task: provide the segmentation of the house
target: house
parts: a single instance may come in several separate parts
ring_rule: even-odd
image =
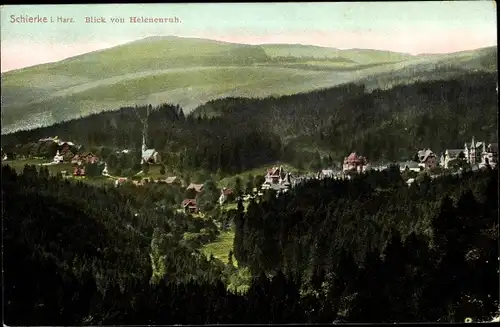
[[[117,187],[121,185],[127,181],[127,178],[119,178],[115,180],[115,187]]]
[[[74,143],[70,142],[61,141],[57,141],[58,148],[63,156],[66,152],[71,151],[71,150],[75,145]]]
[[[198,193],[200,193],[203,189],[204,185],[202,184],[197,184],[191,183],[187,188],[187,190],[193,189]]]
[[[73,176],[78,177],[86,176],[85,175],[85,168],[81,166],[75,166],[74,169]]]
[[[448,169],[448,168],[450,161],[456,160],[458,159],[465,160],[466,156],[465,155],[464,150],[458,149],[446,149],[444,153],[442,155],[440,159],[440,164],[443,168]]]
[[[424,168],[425,169],[431,169],[436,167],[437,165],[437,160],[436,156],[433,151],[429,149],[424,149],[426,150],[422,150],[418,151],[417,155],[418,163],[419,161],[419,166]]]
[[[486,152],[486,144],[483,142],[477,142],[475,141],[475,137],[472,137],[472,139],[470,143],[465,142],[464,147],[464,153],[467,163],[471,164],[471,165],[482,162],[482,153]]]
[[[277,167],[274,167],[270,169],[267,169],[267,173],[265,176],[265,181],[260,188],[263,190],[275,189],[278,193],[283,193],[288,191],[291,187],[295,185],[293,182],[292,177],[290,172],[286,172],[281,166]]]
[[[267,173],[265,176],[265,183],[268,184],[277,184],[281,178],[283,174],[283,170],[281,166],[279,167],[275,167],[268,169],[267,168]]]
[[[423,169],[422,168],[418,163],[411,161],[405,161],[407,162],[402,162],[398,163],[399,167],[401,172],[406,171],[410,171],[419,172]]]
[[[343,170],[344,172],[349,171],[356,171],[360,173],[366,170],[367,165],[367,161],[365,157],[359,156],[356,152],[352,152],[349,156],[344,159],[343,166]]]
[[[59,150],[57,150],[56,154],[53,159],[53,163],[62,163],[64,162],[64,158],[61,154]]]
[[[222,205],[227,201],[229,201],[234,197],[234,193],[232,189],[226,188],[225,187],[221,189],[221,194],[219,198],[219,204]]]
[[[482,159],[480,165],[481,166],[486,166],[488,165],[494,167],[497,165],[498,159],[498,143],[491,143],[487,146],[486,146],[482,153]]]
[[[170,185],[176,185],[174,184],[180,185],[181,183],[180,179],[178,177],[174,176],[172,177],[168,177],[161,181],[163,182]]]
[[[197,213],[198,211],[198,209],[196,203],[196,199],[186,199],[182,201],[182,205],[185,211],[188,212],[193,213]]]
[[[86,164],[91,164],[99,162],[99,158],[90,152],[85,152],[87,153],[78,154],[72,157],[74,158],[71,159],[71,163],[81,165],[85,163]]]
[[[478,167],[491,166],[496,166],[498,159],[498,143],[491,143],[487,145],[485,142],[476,142],[473,136],[470,143],[465,142],[463,153],[464,151],[465,160],[471,165],[478,165]]]

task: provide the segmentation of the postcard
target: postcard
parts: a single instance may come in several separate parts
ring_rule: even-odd
[[[6,325],[166,325],[332,323],[465,322],[499,321],[498,190],[498,87],[496,2],[490,1],[400,1],[396,2],[102,4],[47,5],[9,5],[1,6],[1,129],[4,319]]]

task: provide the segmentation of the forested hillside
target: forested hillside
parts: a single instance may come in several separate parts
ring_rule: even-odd
[[[452,319],[462,320],[466,317],[486,317],[498,303],[498,179],[497,170],[459,176],[449,176],[434,180],[427,177],[407,188],[396,166],[388,171],[370,173],[351,181],[326,180],[313,182],[302,188],[298,188],[288,195],[277,198],[270,196],[259,203],[250,203],[246,213],[241,212],[236,219],[235,256],[240,264],[249,266],[254,273],[264,272],[273,274],[280,271],[287,275],[301,276],[304,288],[311,294],[321,293],[336,308],[350,317],[349,321],[448,321]]]
[[[210,102],[196,109],[194,113],[186,116],[180,107],[166,104],[158,107],[149,106],[151,113],[148,120],[148,145],[160,151],[169,167],[180,169],[200,169],[233,173],[281,160],[300,166],[318,160],[327,155],[338,161],[351,151],[357,151],[372,161],[409,159],[420,148],[430,148],[437,154],[447,148],[459,148],[472,137],[487,142],[495,142],[497,138],[497,75],[492,73],[467,73],[451,80],[420,82],[385,90],[366,91],[363,85],[349,84],[324,90],[290,96],[259,99],[228,98]],[[144,106],[103,113],[42,128],[2,136],[2,146],[6,148],[52,135],[91,147],[100,146],[123,149],[140,147],[142,124],[138,116],[145,117],[148,106]]]
[[[48,316],[43,313],[61,309],[60,324],[72,325],[81,319],[93,318],[75,316],[75,311],[89,310],[90,300],[96,296],[104,296],[109,292],[123,292],[138,283],[149,281],[157,271],[162,272],[167,283],[177,284],[191,280],[210,282],[214,277],[221,278],[221,267],[206,260],[205,256],[181,243],[185,232],[199,232],[202,227],[214,234],[218,231],[213,223],[196,220],[183,214],[175,213],[163,202],[168,196],[168,190],[160,190],[126,187],[118,191],[114,188],[99,188],[50,176],[46,168],[37,172],[36,166],[26,166],[22,174],[18,175],[8,166],[2,166],[2,214],[4,233],[4,248],[5,282],[6,311],[12,315],[19,310],[27,310],[34,314],[25,316],[29,324],[56,324],[55,316]],[[152,262],[165,259],[155,266]]]
[[[370,50],[342,50],[309,46],[297,46],[279,45],[271,49],[257,45],[238,44],[205,39],[168,36],[146,38],[114,47],[80,55],[60,61],[2,73],[2,133],[45,126],[94,113],[98,113],[134,104],[140,105],[149,104],[158,105],[165,102],[179,103],[188,112],[208,100],[229,96],[261,97],[276,94],[292,94],[340,84],[353,80],[353,76],[342,69],[348,64],[349,72],[361,72],[367,67],[380,66],[382,72],[391,67],[383,67],[382,63],[402,61],[413,56],[384,51]]]
[[[374,172],[350,181],[318,180],[297,188],[290,194],[276,199],[270,192],[261,200],[250,204],[245,214],[241,203],[230,213],[235,221],[236,233],[234,252],[241,268],[248,266],[255,278],[246,294],[235,294],[227,290],[225,278],[227,268],[216,261],[209,261],[183,245],[179,235],[203,228],[188,216],[175,214],[164,208],[159,211],[152,205],[160,198],[160,193],[143,193],[139,187],[123,192],[113,188],[98,188],[47,176],[47,171],[27,166],[20,176],[8,167],[2,167],[2,187],[5,323],[11,325],[185,324],[226,323],[281,323],[346,321],[350,322],[461,321],[468,317],[481,321],[490,319],[498,307],[498,170],[491,170],[429,180],[426,176],[408,189],[397,169],[379,173]]]

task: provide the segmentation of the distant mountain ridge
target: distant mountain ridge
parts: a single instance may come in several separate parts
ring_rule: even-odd
[[[187,38],[172,36],[160,36],[141,39],[110,48],[96,51],[55,62],[11,71],[1,74],[2,133],[50,125],[62,121],[104,111],[115,110],[122,106],[168,103],[179,104],[188,112],[208,101],[225,97],[240,96],[256,98],[294,94],[383,76],[385,81],[390,73],[403,69],[403,80],[422,66],[431,79],[440,76],[431,76],[432,67],[438,65],[458,65],[463,69],[496,70],[496,47],[492,47],[454,54],[421,56],[386,51],[357,49],[347,50],[315,46],[287,44],[273,44],[251,45],[196,38]],[[380,86],[376,83],[369,82],[376,87]]]

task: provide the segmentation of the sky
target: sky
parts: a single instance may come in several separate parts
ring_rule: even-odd
[[[446,53],[497,45],[496,6],[494,1],[477,1],[381,2],[305,3],[261,3],[117,4],[53,5],[13,5],[1,6],[1,72],[60,60],[85,53],[110,47],[147,37],[173,35],[183,37],[198,37],[238,43],[254,44],[277,43],[299,43],[344,49],[357,48],[384,50],[415,54],[424,53]],[[130,23],[130,17],[179,18],[179,23]],[[11,16],[47,17],[49,23],[17,23],[12,21]],[[107,23],[85,23],[85,17],[104,17]],[[74,18],[74,23],[57,23],[57,17]],[[111,17],[125,19],[125,23],[111,23]],[[51,18],[56,22],[50,23]]]

